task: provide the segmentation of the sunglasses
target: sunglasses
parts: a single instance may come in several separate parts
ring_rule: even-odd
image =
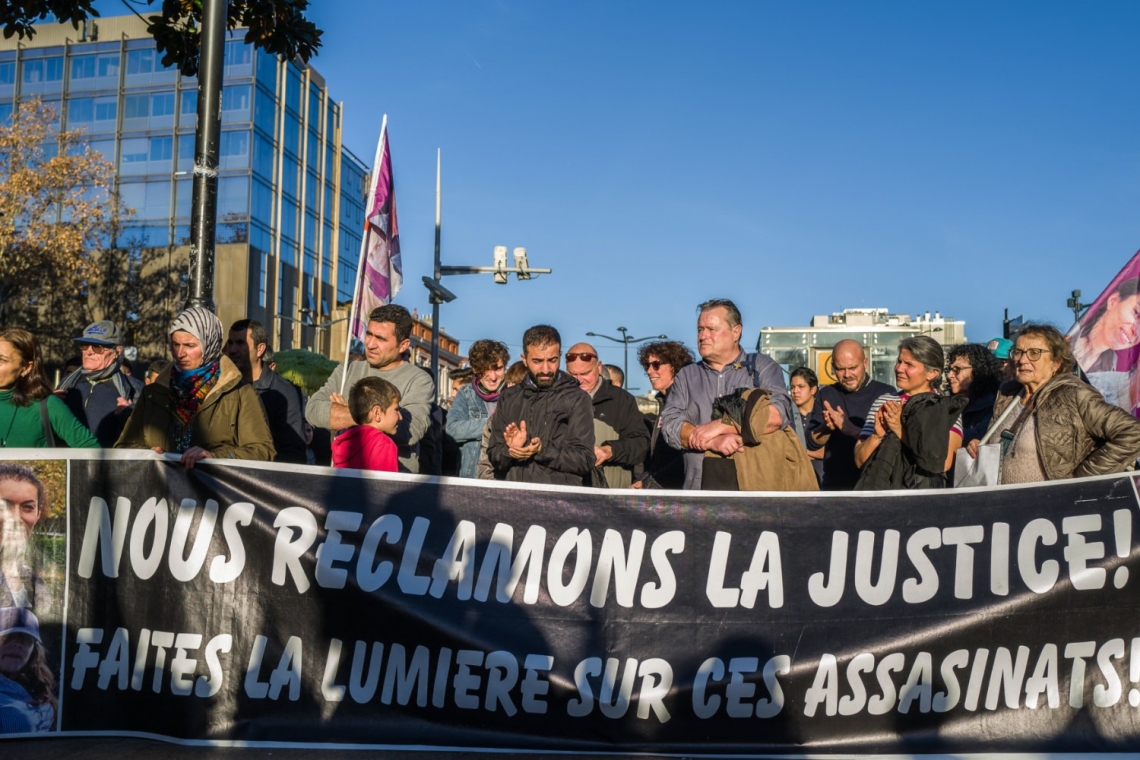
[[[668,366],[668,363],[657,360],[646,362],[645,367],[647,369],[651,369],[657,371],[663,366]]]
[[[580,361],[587,362],[591,362],[598,358],[596,354],[585,352],[573,353],[575,352],[570,352],[565,355],[567,362]]]

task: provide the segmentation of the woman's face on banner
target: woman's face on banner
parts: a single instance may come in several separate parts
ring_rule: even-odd
[[[1115,350],[1123,350],[1131,347],[1140,342],[1140,294],[1123,298],[1115,292],[1108,298],[1105,312],[1101,318],[1101,329],[1108,348]]]
[[[5,507],[12,510],[13,516],[21,520],[29,535],[42,515],[42,507],[39,503],[39,490],[35,484],[15,479],[0,480],[0,499]]]
[[[0,673],[9,676],[17,674],[25,667],[31,656],[35,641],[30,635],[23,633],[11,633],[0,638]]]

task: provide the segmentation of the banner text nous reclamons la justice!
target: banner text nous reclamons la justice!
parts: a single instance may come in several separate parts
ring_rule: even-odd
[[[475,521],[459,520],[444,546],[425,546],[431,520],[416,516],[408,526],[398,514],[383,514],[365,526],[361,512],[328,511],[322,522],[306,507],[287,507],[276,514],[270,582],[306,593],[313,587],[341,590],[351,583],[367,593],[393,583],[404,595],[440,598],[449,593],[463,601],[509,603],[522,585],[521,602],[535,605],[544,582],[551,602],[562,607],[577,603],[585,593],[590,605],[604,608],[611,592],[619,606],[658,610],[672,603],[679,581],[670,558],[685,552],[686,533],[675,529],[650,537],[645,531],[605,529],[596,557],[590,527],[571,527],[554,536],[540,523],[522,530],[502,522],[486,528],[481,536]],[[1110,579],[1107,569],[1091,565],[1110,556],[1127,557],[1132,541],[1132,509],[1116,509],[1107,522],[1100,513],[1034,518],[1014,533],[1007,522],[880,531],[832,532],[829,563],[806,578],[786,578],[779,532],[766,530],[749,537],[716,530],[705,577],[680,581],[702,583],[708,604],[715,608],[783,607],[786,594],[805,594],[815,606],[827,609],[851,593],[866,606],[881,606],[898,593],[906,604],[920,606],[951,592],[956,599],[972,599],[978,591],[974,576],[981,562],[989,569],[989,583],[984,592],[996,597],[1009,595],[1011,576],[1035,593],[1044,594],[1064,579],[1079,591],[1097,591],[1110,583],[1119,590],[1130,580],[1127,566],[1116,567]],[[151,579],[164,565],[176,581],[191,581],[204,571],[213,583],[230,583],[247,570],[243,530],[253,522],[255,504],[240,501],[223,508],[215,501],[182,500],[171,524],[168,500],[151,497],[135,509],[127,498],[117,498],[113,510],[103,498],[91,499],[77,569],[83,579],[100,571],[106,578],[118,578],[125,560],[138,579]],[[750,566],[736,579],[725,573],[732,552],[750,552]],[[953,557],[953,572],[942,576],[931,559],[931,552],[949,552]],[[1039,548],[1062,544],[1064,561],[1039,558]],[[377,556],[382,543],[398,548],[399,562]],[[226,552],[209,556],[218,531]],[[419,570],[424,557],[437,557],[429,574]],[[301,559],[312,553],[316,568],[309,573]],[[480,542],[488,548],[477,557]]]
[[[591,491],[546,492],[455,483],[350,478],[331,472],[276,475],[268,485],[261,470],[218,468],[204,481],[175,467],[92,470],[72,488],[69,619],[65,663],[65,727],[140,730],[131,712],[152,710],[164,735],[258,740],[269,725],[285,741],[327,740],[531,748],[670,747],[685,751],[799,748],[808,736],[816,748],[978,750],[997,742],[1026,752],[1046,746],[1140,748],[1140,603],[1131,588],[1140,553],[1134,549],[1135,491],[1126,477],[1045,488],[898,496],[720,498],[709,494],[615,495]]]

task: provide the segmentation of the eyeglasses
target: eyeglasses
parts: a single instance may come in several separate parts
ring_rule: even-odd
[[[1052,353],[1050,349],[1032,348],[1023,350],[1015,348],[1009,351],[1009,358],[1016,363],[1022,356],[1027,356],[1030,362],[1035,362],[1041,359],[1043,354]]]
[[[973,369],[973,367],[968,365],[963,366],[951,366],[947,371],[948,374],[956,376],[960,375],[962,372]]]
[[[664,362],[657,360],[645,362],[645,369],[651,369],[657,371],[663,366],[669,366],[668,362]]]
[[[597,355],[592,353],[585,352],[573,353],[575,352],[570,352],[565,355],[567,362],[578,361],[591,362],[597,359]]]
[[[80,345],[80,350],[81,352],[89,351],[97,355],[101,355],[107,351],[112,349],[112,347],[96,344],[84,343]]]

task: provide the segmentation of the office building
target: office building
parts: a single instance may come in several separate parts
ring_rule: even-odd
[[[226,42],[219,165],[217,245],[214,298],[223,324],[248,316],[266,324],[276,349],[310,348],[339,359],[345,343],[346,314],[338,305],[352,300],[362,229],[368,167],[341,144],[343,106],[333,101],[324,80],[314,68],[280,60],[243,43],[239,34]],[[32,40],[0,40],[0,118],[7,118],[21,99],[37,97],[57,108],[64,129],[85,128],[91,145],[115,165],[116,185],[124,203],[136,211],[119,240],[136,240],[149,249],[167,251],[171,271],[185,272],[189,241],[198,81],[164,65],[143,20],[135,15],[89,21],[79,32],[65,24],[40,24]]]
[[[830,363],[832,348],[839,340],[852,339],[866,347],[872,378],[894,386],[894,366],[901,340],[918,335],[928,335],[946,348],[967,342],[964,321],[942,316],[939,312],[922,314],[912,318],[906,314],[891,314],[886,308],[850,309],[828,315],[815,315],[809,327],[765,327],[761,329],[756,350],[773,359],[787,372],[802,366],[808,367],[817,373],[821,384],[836,382]]]

